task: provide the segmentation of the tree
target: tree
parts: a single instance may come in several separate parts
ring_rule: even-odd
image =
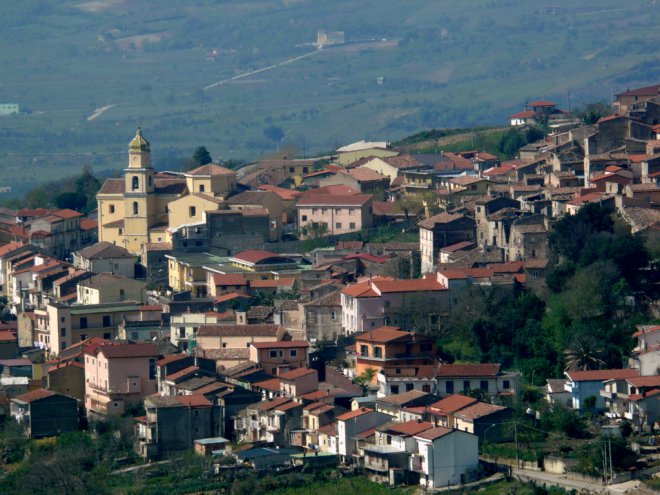
[[[195,166],[200,166],[212,163],[212,158],[210,154],[207,149],[203,146],[198,146],[200,147],[196,148],[192,156],[192,160]]]
[[[587,125],[595,124],[600,118],[610,115],[613,113],[611,106],[601,102],[592,102],[594,103],[589,103],[577,109],[575,115]]]
[[[527,143],[525,139],[516,129],[512,128],[507,132],[503,135],[498,144],[498,150],[509,158],[515,157],[519,149]]]
[[[285,137],[285,133],[281,127],[273,125],[271,125],[263,129],[263,134],[266,138],[271,140],[275,142],[280,142]]]
[[[568,348],[564,351],[565,361],[565,371],[591,370],[600,368],[606,364],[602,358],[604,354],[604,348],[592,337],[587,335],[583,335],[575,338]]]

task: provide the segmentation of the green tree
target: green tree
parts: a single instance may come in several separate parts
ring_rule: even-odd
[[[527,143],[526,139],[514,128],[512,128],[502,136],[498,145],[498,150],[502,153],[508,158],[512,158],[516,156],[519,149]]]
[[[204,146],[200,146],[196,148],[192,156],[192,162],[194,163],[194,167],[196,167],[212,163],[212,158],[208,150]]]

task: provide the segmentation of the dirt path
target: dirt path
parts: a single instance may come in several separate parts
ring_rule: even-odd
[[[92,121],[99,117],[101,115],[106,111],[118,105],[116,104],[111,104],[95,110],[95,111],[92,115],[87,118],[88,121]]]
[[[295,57],[289,59],[279,63],[259,69],[234,76],[230,78],[225,79],[215,82],[204,87],[203,90],[208,90],[221,85],[243,78],[274,69],[304,59],[321,52],[323,50],[315,50],[315,51],[306,53],[302,55]]]

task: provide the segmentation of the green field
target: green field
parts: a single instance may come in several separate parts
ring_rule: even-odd
[[[600,2],[557,0],[550,4],[536,0],[466,0],[461,2],[414,0],[286,0],[249,2],[244,0],[107,0],[87,1],[25,0],[0,6],[0,103],[20,102],[27,114],[0,117],[0,185],[11,185],[19,194],[35,182],[74,174],[86,163],[97,172],[124,167],[126,144],[139,124],[152,143],[156,166],[163,169],[173,168],[198,145],[206,145],[215,159],[253,159],[285,146],[296,147],[300,156],[319,153],[359,139],[398,139],[421,129],[506,124],[509,114],[520,109],[528,99],[550,98],[567,107],[569,91],[572,105],[611,98],[611,92],[660,80],[658,6],[648,1],[604,0]],[[313,45],[318,29],[344,31],[347,44],[317,51]],[[215,83],[307,54],[306,58],[222,84]],[[271,125],[284,130],[282,143],[266,138],[263,130]],[[113,105],[90,121],[97,109]]]

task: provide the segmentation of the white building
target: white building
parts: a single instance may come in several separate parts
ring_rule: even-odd
[[[476,468],[478,464],[478,439],[476,435],[462,431],[441,427],[436,427],[424,431],[414,437],[417,442],[417,454],[411,457],[411,470],[420,472],[420,485],[432,488],[437,488],[466,482],[466,473],[470,470]]]

